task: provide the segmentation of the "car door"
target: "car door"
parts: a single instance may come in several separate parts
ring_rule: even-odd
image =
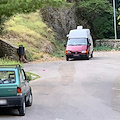
[[[26,76],[25,73],[23,69],[22,68],[19,72],[20,78],[20,80],[22,92],[23,95],[28,96],[29,90],[29,83],[27,79],[26,80]]]

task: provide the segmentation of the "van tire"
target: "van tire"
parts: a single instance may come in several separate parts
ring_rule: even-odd
[[[93,53],[92,51],[91,58],[93,58]]]
[[[24,116],[25,114],[26,109],[25,100],[24,100],[22,104],[23,105],[18,108],[19,114],[20,116]]]
[[[89,52],[86,56],[86,60],[89,60]]]
[[[29,97],[29,98],[27,102],[26,101],[26,106],[32,106],[33,98],[31,91]]]
[[[66,57],[66,61],[69,61],[69,57],[67,55]]]

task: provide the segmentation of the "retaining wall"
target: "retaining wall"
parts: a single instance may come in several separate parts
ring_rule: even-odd
[[[19,61],[18,51],[17,53],[18,50],[18,47],[17,47],[6,41],[1,39],[0,37],[0,57],[8,56],[10,58],[14,60]]]
[[[96,40],[95,45],[96,43],[96,47],[101,46],[108,46],[112,48],[120,48],[120,39],[116,40],[112,39],[107,39],[109,40],[106,39],[104,40]]]

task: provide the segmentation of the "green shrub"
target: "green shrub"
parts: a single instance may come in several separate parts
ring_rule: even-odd
[[[36,74],[28,72],[25,72],[28,80],[30,81],[33,80],[40,78],[40,76]]]
[[[113,50],[114,49],[112,48],[108,46],[98,46],[100,47],[96,47],[95,46],[94,51],[109,51]],[[118,50],[118,48],[115,48],[114,50]]]
[[[0,65],[13,65],[18,64],[22,66],[24,65],[18,61],[15,61],[7,57],[3,57],[5,58],[0,58]]]
[[[29,61],[33,61],[34,60],[33,55],[33,53],[32,52],[28,52],[26,49],[26,56]]]
[[[56,51],[54,51],[51,55],[55,57],[59,57],[57,58],[65,56],[65,50],[64,43],[62,43],[59,41],[55,41]]]

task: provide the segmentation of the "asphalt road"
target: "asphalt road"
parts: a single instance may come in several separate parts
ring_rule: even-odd
[[[26,71],[32,72],[40,75],[41,77],[40,79],[30,82],[33,90],[34,99],[33,106],[26,109],[26,115],[23,117],[17,116],[18,113],[17,110],[4,110],[0,111],[0,120],[57,120],[120,120],[120,52],[94,52],[94,58],[87,60],[64,61],[57,62],[41,63],[33,63],[25,64],[24,67]]]

